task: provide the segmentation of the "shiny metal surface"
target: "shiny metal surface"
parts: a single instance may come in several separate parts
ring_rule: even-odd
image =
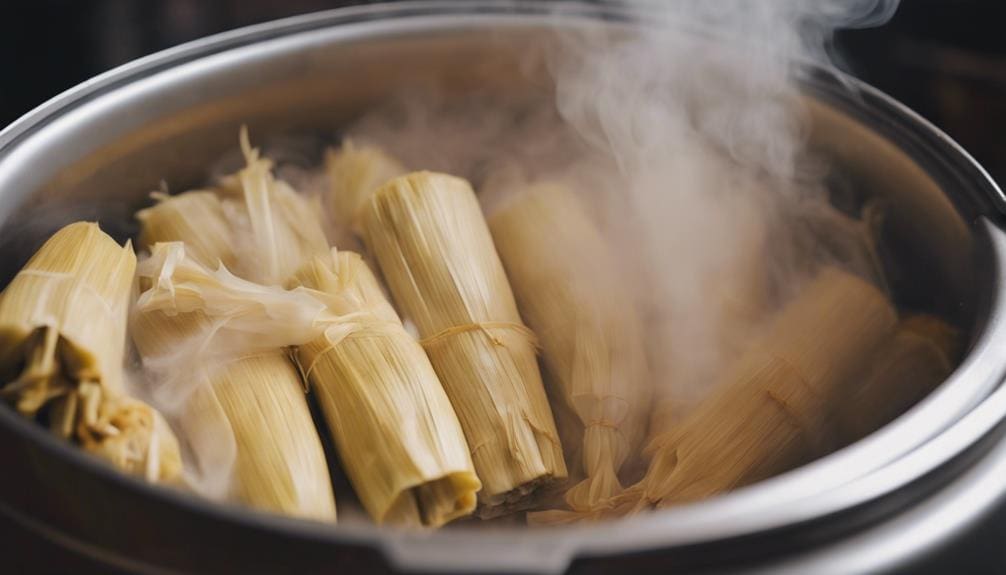
[[[813,68],[801,82],[813,123],[812,142],[874,193],[888,196],[899,208],[894,227],[918,249],[918,295],[974,328],[971,352],[947,382],[911,411],[867,439],[796,470],[718,498],[620,522],[562,529],[449,529],[433,534],[401,533],[350,521],[332,527],[215,505],[118,476],[5,408],[0,409],[0,456],[22,462],[0,475],[0,512],[29,521],[104,556],[148,569],[264,571],[286,559],[305,569],[357,560],[402,570],[560,572],[572,564],[575,569],[646,567],[646,562],[737,570],[759,565],[796,571],[873,572],[898,566],[979,518],[1006,492],[1006,452],[995,436],[1006,415],[1006,390],[998,388],[1006,372],[1006,330],[1001,293],[1006,279],[1006,241],[995,209],[1003,193],[968,155],[942,133],[881,93],[835,72]],[[551,4],[479,1],[423,2],[340,10],[243,29],[169,50],[109,72],[43,105],[0,133],[0,247],[7,276],[47,233],[84,212],[124,236],[132,230],[123,223],[163,177],[174,190],[199,182],[211,161],[233,145],[239,124],[248,123],[254,134],[332,131],[381,98],[433,79],[449,94],[480,88],[521,92],[543,88],[524,73],[522,58],[557,26],[609,26],[631,31],[632,12],[570,3],[559,16],[544,17]],[[151,517],[167,518],[147,533],[169,549],[151,549],[140,538],[117,540],[97,524],[119,521],[124,527]],[[58,496],[71,476],[97,503]],[[259,543],[269,548],[275,564],[238,558]],[[56,493],[62,507],[20,491],[32,484]],[[961,464],[984,441],[986,453],[970,467]],[[171,552],[171,545],[191,545],[187,553]],[[214,543],[201,549],[199,531]]]

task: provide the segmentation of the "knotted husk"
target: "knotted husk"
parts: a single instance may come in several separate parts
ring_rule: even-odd
[[[558,183],[540,183],[508,194],[500,209],[489,217],[490,230],[514,290],[521,314],[539,338],[545,363],[555,388],[551,392],[575,412],[583,435],[581,454],[584,479],[566,491],[565,500],[571,511],[587,511],[623,490],[617,474],[627,459],[638,451],[645,432],[652,393],[645,355],[643,327],[636,302],[624,285],[616,256],[571,190]],[[548,522],[548,512],[534,516],[536,522]],[[567,446],[566,458],[569,462],[572,446]]]
[[[385,297],[377,280],[358,253],[332,251],[329,256],[316,258],[297,273],[296,283],[332,296],[330,309],[344,317],[326,330],[324,335],[298,348],[297,355],[325,416],[344,468],[361,502],[377,523],[438,527],[453,519],[473,513],[480,487],[461,426],[450,402],[421,346],[407,331]]]
[[[169,426],[155,409],[128,394],[124,380],[126,329],[136,259],[130,244],[120,246],[94,223],[77,222],[60,229],[37,252],[0,295],[0,372],[5,383],[0,394],[11,402],[24,416],[44,420],[56,434],[70,439],[125,472],[152,481],[175,481],[181,473],[181,460],[178,444]]]
[[[460,419],[481,484],[479,515],[487,517],[526,507],[530,502],[529,494],[542,485],[565,477],[567,472],[552,413],[547,400],[537,362],[534,335],[520,320],[514,297],[473,190],[466,180],[442,174],[419,172],[394,179],[378,189],[365,204],[360,221],[366,241],[404,315],[416,324],[424,347]]]

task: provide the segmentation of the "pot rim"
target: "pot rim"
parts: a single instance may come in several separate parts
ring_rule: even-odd
[[[1006,339],[1006,325],[1000,288],[1006,281],[1006,235],[987,219],[975,234],[992,247],[996,285],[989,319],[964,363],[934,392],[905,415],[862,441],[797,469],[713,499],[614,522],[561,528],[464,530],[448,529],[435,533],[414,534],[363,524],[326,525],[219,504],[127,477],[51,435],[6,407],[0,410],[0,422],[55,457],[65,458],[123,489],[131,490],[204,516],[335,544],[356,543],[379,547],[399,568],[561,570],[573,557],[643,551],[733,539],[805,523],[872,502],[911,483],[955,457],[1006,419],[1006,389],[996,389],[1006,373],[1006,359],[996,352],[994,343]],[[38,106],[0,132],[0,165],[17,149],[63,115],[124,88],[220,53],[264,53],[278,41],[323,37],[335,44],[356,26],[377,22],[394,34],[509,25],[540,26],[566,22],[541,18],[556,12],[556,4],[540,0],[433,0],[342,8],[250,26],[197,40],[130,62],[76,86]],[[1000,209],[1005,203],[1003,195],[984,169],[951,138],[891,97],[839,71],[815,66],[821,81],[840,84],[866,99],[934,152],[952,158],[955,173],[980,187]],[[561,17],[571,20],[622,22],[633,20],[636,9],[571,1],[561,3]],[[503,553],[486,553],[489,544]]]

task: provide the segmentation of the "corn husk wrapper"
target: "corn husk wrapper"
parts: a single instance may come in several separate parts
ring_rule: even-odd
[[[358,235],[363,233],[359,220],[360,213],[374,191],[386,182],[407,172],[406,168],[380,148],[373,146],[356,146],[353,141],[346,139],[338,150],[328,150],[325,159],[325,168],[329,181],[329,209],[334,215],[335,223],[340,229],[352,231]]]
[[[361,219],[367,245],[376,258],[397,303],[418,328],[425,349],[461,421],[483,490],[480,494],[481,516],[495,515],[527,505],[527,495],[542,484],[566,477],[567,473],[558,436],[537,363],[534,338],[518,314],[514,298],[473,190],[465,180],[442,174],[420,172],[397,178],[379,188],[367,203]]]
[[[708,497],[770,476],[800,464],[829,450],[827,432],[832,429],[830,402],[872,356],[874,350],[893,334],[897,314],[882,292],[864,280],[833,267],[826,267],[779,315],[724,376],[714,393],[676,427],[672,436],[655,452],[644,479],[610,501],[609,507],[594,514],[593,519],[630,514],[655,505],[661,507]]]
[[[646,361],[642,322],[633,297],[619,281],[623,280],[614,254],[571,190],[558,184],[542,183],[512,195],[488,222],[524,318],[540,340],[545,362],[558,388],[554,393],[575,412],[583,429],[582,464],[587,477],[566,492],[565,501],[573,511],[586,511],[623,490],[617,475],[623,463],[637,451],[645,433],[652,392]]]
[[[138,300],[132,324],[133,338],[149,371],[163,375],[155,394],[165,404],[178,403],[180,427],[191,444],[199,475],[191,481],[198,490],[209,495],[226,496],[255,508],[311,519],[334,521],[336,516],[334,495],[322,446],[310,414],[299,372],[286,353],[285,346],[309,341],[322,333],[327,322],[326,305],[302,290],[291,292],[275,286],[263,286],[237,278],[222,267],[213,272],[186,255],[185,246],[178,241],[153,245],[151,257],[139,263],[140,284],[147,287]],[[179,376],[177,365],[192,366]]]
[[[188,255],[207,266],[215,268],[220,263],[230,269],[236,269],[236,239],[228,214],[228,209],[215,192],[204,190],[195,190],[172,196],[161,193],[152,194],[156,204],[137,212],[136,216],[142,227],[137,241],[141,247],[147,249],[159,242],[185,241]]]
[[[878,350],[863,375],[857,381],[852,391],[837,399],[839,420],[844,438],[848,441],[857,440],[873,432],[903,413],[927,395],[950,375],[958,356],[961,342],[959,331],[938,318],[927,315],[913,315],[902,320],[893,336]]]
[[[236,443],[236,448],[231,495],[235,500],[255,508],[297,517],[326,521],[336,521],[336,505],[325,456],[307,404],[298,371],[285,353],[276,352],[241,359],[212,370],[208,383],[194,392],[181,419],[190,436],[211,438],[220,428],[230,428]]]
[[[69,438],[121,470],[151,481],[173,481],[181,474],[181,460],[177,441],[161,415],[148,405],[128,395],[124,379],[127,316],[136,260],[130,245],[120,246],[95,224],[82,222],[68,225],[51,237],[21,270],[0,297],[0,368],[7,383],[0,392],[26,417],[44,417],[56,434]]]
[[[340,454],[341,462],[364,506],[378,524],[438,526],[474,511],[479,484],[462,429],[452,406],[421,346],[405,329],[382,292],[378,281],[357,253],[333,251],[329,257],[317,258],[300,270],[295,278],[301,285],[333,295],[331,307],[342,313],[345,319],[332,325],[321,337],[298,348],[297,355],[317,397]]]

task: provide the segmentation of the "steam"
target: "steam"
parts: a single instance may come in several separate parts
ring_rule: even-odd
[[[823,181],[829,166],[807,150],[807,121],[796,82],[807,62],[828,63],[833,55],[832,37],[836,28],[877,26],[887,21],[897,8],[897,0],[665,0],[627,2],[643,14],[638,33],[627,34],[609,27],[557,27],[554,41],[526,58],[524,69],[544,68],[554,84],[554,95],[547,99],[505,100],[493,93],[474,93],[459,101],[433,91],[407,97],[365,117],[348,131],[354,139],[383,146],[412,168],[448,171],[473,180],[489,214],[522,182],[546,179],[566,182],[590,205],[611,242],[621,247],[627,281],[638,287],[638,302],[651,320],[648,337],[653,375],[671,402],[660,414],[684,412],[707,392],[719,369],[737,353],[764,318],[794,292],[820,264],[835,263],[875,280],[866,227],[830,206]],[[560,4],[555,22],[563,22],[566,9]]]

